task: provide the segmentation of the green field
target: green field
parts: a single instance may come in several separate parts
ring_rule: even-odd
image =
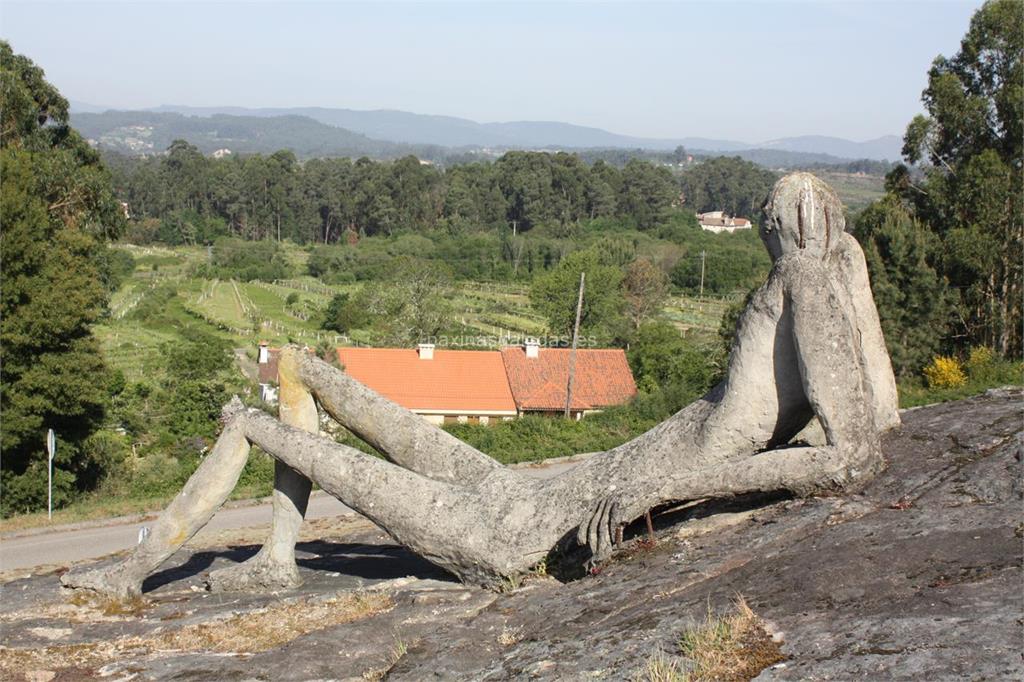
[[[874,201],[881,199],[885,192],[884,185],[884,178],[872,175],[844,173],[821,171],[814,171],[818,176],[833,187],[846,208],[851,212],[858,212]]]

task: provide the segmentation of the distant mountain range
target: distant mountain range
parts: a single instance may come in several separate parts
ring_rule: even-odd
[[[900,160],[901,139],[894,135],[861,142],[826,136],[798,136],[754,144],[739,141],[691,137],[672,139],[646,138],[622,135],[597,128],[558,122],[532,121],[480,123],[467,119],[390,110],[358,110],[314,107],[268,108],[163,106],[136,112],[101,111],[101,106],[72,103],[74,124],[88,137],[97,140],[101,145],[139,154],[131,148],[138,140],[126,143],[125,128],[150,127],[149,140],[157,151],[167,134],[188,139],[202,148],[212,144],[235,152],[270,151],[268,145],[278,144],[278,148],[292,148],[299,156],[357,154],[392,156],[417,147],[469,149],[555,148],[568,149],[611,148],[671,150],[680,145],[693,152],[736,153],[758,151],[766,153],[779,152],[815,155],[819,158]],[[164,127],[183,134],[163,133]]]

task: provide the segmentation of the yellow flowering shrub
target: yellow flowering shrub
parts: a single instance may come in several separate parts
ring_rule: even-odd
[[[936,356],[929,365],[924,368],[923,372],[930,388],[954,388],[966,384],[967,378],[959,361],[955,357]]]

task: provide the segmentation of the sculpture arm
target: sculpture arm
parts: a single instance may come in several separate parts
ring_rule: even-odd
[[[782,266],[786,297],[785,310],[792,318],[793,340],[797,351],[798,363],[804,392],[825,433],[827,445],[822,448],[801,448],[797,450],[832,451],[848,463],[851,477],[878,469],[882,463],[873,406],[870,401],[867,370],[858,347],[853,304],[845,291],[834,284],[823,264],[811,258],[796,256]]]
[[[864,253],[856,239],[851,235],[843,233],[835,257],[844,270],[844,280],[848,289],[856,318],[854,326],[858,335],[857,340],[865,368],[865,374],[875,417],[876,426],[881,432],[900,425],[897,388],[878,313],[873,297]]]

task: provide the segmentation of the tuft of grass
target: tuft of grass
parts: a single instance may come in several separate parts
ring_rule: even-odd
[[[703,622],[685,630],[678,642],[678,653],[685,661],[659,652],[650,658],[633,679],[651,682],[745,682],[754,678],[764,669],[785,659],[780,646],[768,633],[763,620],[754,613],[743,597],[737,596],[730,613],[716,616],[709,606]]]
[[[494,589],[499,593],[504,594],[513,592],[519,589],[522,585],[522,577],[518,575],[502,576],[499,583],[494,586]]]
[[[688,675],[681,670],[679,661],[659,651],[648,659],[641,670],[633,678],[634,682],[688,682]]]
[[[511,646],[522,640],[523,636],[523,626],[510,627],[506,622],[503,627],[502,631],[498,637],[498,643],[504,646]]]
[[[679,641],[679,652],[692,662],[692,668],[688,675],[688,682],[701,682],[706,680],[743,681],[752,679],[764,669],[785,659],[778,644],[768,633],[763,622],[753,611],[743,597],[739,596],[734,600],[732,613],[722,616],[715,616],[709,606],[704,622],[686,630]]]
[[[127,616],[138,617],[143,615],[152,605],[149,601],[138,595],[123,599],[101,595],[84,590],[77,590],[66,597],[66,602],[74,606],[96,612],[108,617]]]

